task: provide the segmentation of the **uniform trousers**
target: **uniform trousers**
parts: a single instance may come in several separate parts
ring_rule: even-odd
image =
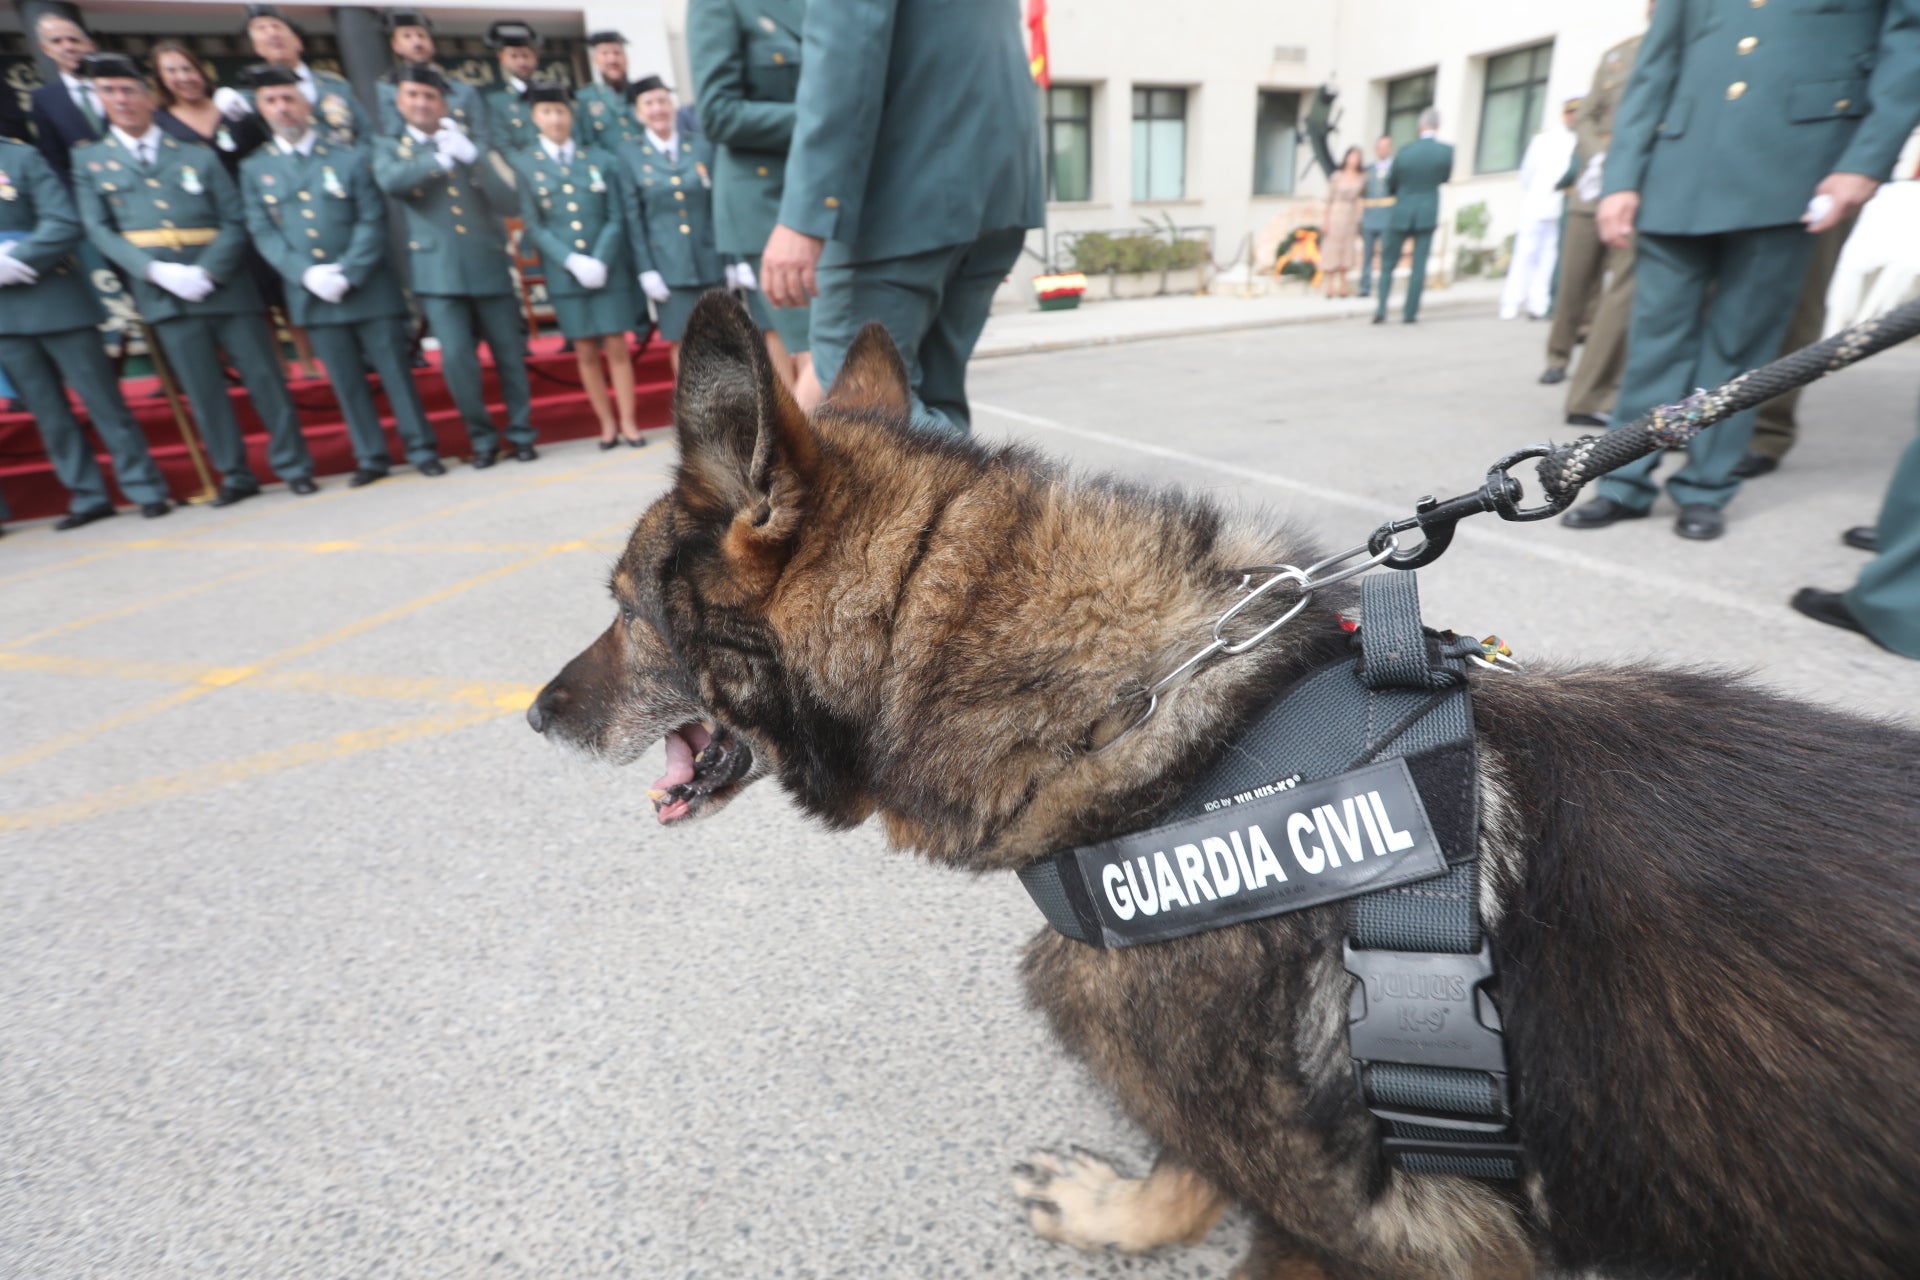
[[[1383,318],[1387,315],[1394,272],[1409,238],[1413,245],[1411,271],[1402,318],[1410,322],[1416,319],[1423,294],[1433,228],[1420,230],[1389,229],[1385,238],[1385,251],[1381,265],[1376,316]]]
[[[1611,413],[1614,409],[1626,363],[1628,334],[1634,301],[1635,243],[1631,237],[1625,247],[1605,250],[1605,282],[1578,360],[1570,376],[1566,408],[1569,414]]]
[[[1384,228],[1368,229],[1363,226],[1361,233],[1363,252],[1361,274],[1358,286],[1359,296],[1364,297],[1371,293],[1376,256],[1380,253],[1386,233]]]
[[[66,389],[70,387],[80,395],[92,423],[111,454],[119,486],[130,500],[143,504],[167,499],[167,484],[149,452],[147,441],[125,402],[96,328],[88,326],[52,334],[0,337],[0,361],[34,419],[51,464],[70,496],[69,511],[75,513],[95,510],[113,503],[92,448],[71,409]]]
[[[1783,356],[1820,340],[1826,321],[1826,299],[1841,251],[1858,218],[1855,213],[1814,238],[1806,275],[1779,353]],[[1802,388],[1796,388],[1760,405],[1750,448],[1751,452],[1780,460],[1792,449],[1797,437],[1796,409]]]
[[[285,480],[312,478],[313,463],[300,430],[296,410],[284,382],[268,316],[264,311],[239,313],[178,316],[153,323],[166,359],[186,394],[212,460],[225,482],[247,486],[256,482],[248,463],[245,442],[231,403],[219,352],[223,350],[233,359],[251,403],[269,433],[268,461],[274,472]]]
[[[1020,254],[1026,232],[1018,227],[989,232],[973,241],[895,258],[855,263],[846,261],[846,245],[830,241],[817,265],[818,295],[811,306],[811,348],[819,382],[829,387],[860,328],[870,320],[882,323],[899,349],[911,381],[915,425],[965,434],[971,430],[965,390],[966,366],[988,316],[995,291]]]
[[[1813,238],[1798,224],[1701,236],[1638,234],[1634,295],[1625,369],[1614,415],[1615,423],[1628,423],[1659,405],[1679,401],[1698,388],[1714,389],[1738,374],[1774,360],[1803,279]],[[1699,433],[1687,444],[1687,463],[1667,481],[1667,492],[1680,504],[1725,507],[1742,485],[1732,472],[1747,450],[1756,413],[1747,409]],[[1635,511],[1648,509],[1659,492],[1653,476],[1664,455],[1663,450],[1613,471],[1600,481],[1599,493]]]
[[[409,365],[410,329],[402,316],[373,318],[351,323],[310,325],[306,329],[316,355],[322,361],[346,421],[358,467],[383,472],[391,465],[380,415],[367,379],[369,371],[377,371],[393,412],[408,461],[416,465],[438,459],[438,444],[426,418]]]
[[[1891,480],[1877,522],[1879,550],[1844,597],[1846,607],[1873,638],[1890,649],[1910,658],[1920,659],[1920,435],[1904,451]]]
[[[1599,241],[1594,213],[1569,210],[1564,219],[1557,262],[1553,317],[1547,340],[1547,366],[1564,370],[1569,365],[1583,326],[1589,326],[1595,315],[1607,265],[1608,249]]]
[[[1503,319],[1517,318],[1523,308],[1532,317],[1545,318],[1553,304],[1553,280],[1559,252],[1560,223],[1558,215],[1551,219],[1533,219],[1523,222],[1517,232],[1512,259],[1504,284],[1499,312]]]
[[[530,388],[516,300],[511,295],[481,296],[416,294],[430,329],[440,345],[442,374],[463,420],[475,452],[488,452],[499,448],[499,436],[488,414],[476,344],[483,336],[493,358],[507,413],[506,438],[516,446],[531,446],[537,437],[530,420]]]

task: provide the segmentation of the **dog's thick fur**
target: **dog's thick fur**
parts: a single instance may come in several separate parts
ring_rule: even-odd
[[[1342,903],[1127,950],[1099,951],[1042,931],[1023,963],[1031,1002],[1165,1151],[1152,1176],[1129,1181],[1096,1158],[1037,1156],[1016,1179],[1036,1229],[1082,1246],[1138,1250],[1203,1235],[1231,1198],[1258,1223],[1243,1276],[1376,1280],[1525,1277],[1546,1266],[1697,1280],[1888,1280],[1920,1273],[1920,949],[1914,929],[1920,893],[1920,734],[1777,697],[1715,672],[1540,669],[1475,679],[1482,785],[1483,918],[1491,935],[1528,1174],[1519,1188],[1390,1170],[1347,1067]],[[905,374],[883,332],[871,325],[811,421],[780,389],[745,313],[709,297],[688,326],[676,411],[682,458],[675,486],[641,522],[613,583],[623,617],[541,695],[535,726],[587,745],[627,739],[610,727],[712,715],[812,814],[839,828],[879,815],[891,840],[950,867],[1011,870],[1059,848],[1147,826],[1281,687],[1346,651],[1332,592],[1252,652],[1202,667],[1141,729],[1096,752],[1137,714],[1142,689],[1190,655],[1238,592],[1243,565],[1312,562],[1317,550],[1289,531],[1237,521],[1193,498],[1071,478],[1027,452],[932,438],[909,429]]]

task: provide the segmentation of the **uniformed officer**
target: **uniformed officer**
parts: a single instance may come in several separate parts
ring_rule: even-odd
[[[99,300],[72,252],[84,237],[72,200],[49,164],[31,145],[0,140],[0,363],[34,420],[56,474],[69,493],[69,512],[53,526],[66,531],[116,514],[92,448],[70,408],[67,388],[79,392],[95,428],[112,453],[119,486],[151,519],[168,513],[167,484],[149,453],[146,440],[123,399],[97,327],[104,317]]]
[[[1843,593],[1803,587],[1790,601],[1794,609],[1821,622],[1861,632],[1886,649],[1910,658],[1920,659],[1920,435],[1905,448],[1891,480],[1875,526],[1847,530],[1842,539],[1848,544],[1877,554],[1862,570],[1853,587]]]
[[[643,131],[631,107],[631,96],[628,89],[628,66],[624,37],[616,30],[602,30],[587,35],[591,61],[599,80],[577,92],[575,104],[576,141],[617,155],[619,146],[626,141],[638,141]]]
[[[121,55],[91,55],[83,68],[91,77],[110,125],[108,136],[74,151],[75,193],[90,242],[131,279],[136,305],[157,334],[162,348],[186,393],[221,480],[213,506],[228,505],[259,493],[219,359],[222,349],[234,361],[254,409],[269,431],[268,461],[296,495],[316,492],[312,462],[282,376],[270,320],[245,266],[248,241],[239,196],[214,150],[168,137],[153,123],[154,99],[136,64]]]
[[[447,81],[432,65],[417,63],[401,68],[395,101],[406,122],[399,136],[378,140],[372,162],[377,186],[402,206],[411,267],[411,288],[440,347],[443,376],[466,425],[473,447],[472,466],[491,467],[499,456],[499,441],[484,396],[476,342],[484,336],[494,362],[507,411],[506,437],[518,461],[537,459],[524,346],[506,248],[497,227],[499,213],[512,209],[512,193],[502,190],[474,140],[448,117]]]
[[[387,261],[386,204],[374,182],[366,151],[322,139],[298,77],[290,68],[269,64],[251,69],[250,80],[259,110],[275,137],[243,161],[240,181],[248,228],[261,253],[283,277],[292,321],[306,329],[324,364],[347,423],[357,466],[349,487],[358,487],[385,477],[391,464],[379,413],[366,380],[369,368],[379,373],[410,461],[425,476],[445,475],[434,434],[424,414],[407,358],[410,342],[406,303]]]
[[[817,291],[810,317],[811,350],[820,384],[829,386],[860,326],[876,318],[885,325],[905,360],[921,421],[964,433],[970,427],[964,372],[998,286],[1020,254],[1027,229],[1045,224],[1038,106],[1016,3],[951,4],[938,0],[809,0],[804,26],[807,66],[796,96],[795,120],[778,223],[763,252],[761,285],[775,306],[798,306]]]
[[[1388,227],[1393,200],[1388,179],[1392,162],[1392,139],[1383,134],[1375,143],[1375,161],[1368,166],[1363,194],[1363,208],[1361,224],[1363,259],[1358,297],[1370,297],[1376,258],[1382,247]],[[1392,265],[1382,263],[1382,273],[1391,274]]]
[[[1569,214],[1564,253],[1572,255],[1587,283],[1569,285],[1571,277],[1563,273],[1561,296],[1548,342],[1550,370],[1556,357],[1564,360],[1573,350],[1581,317],[1572,311],[1572,300],[1589,297],[1596,268],[1605,276],[1577,365],[1573,368],[1566,404],[1569,425],[1604,426],[1613,408],[1625,363],[1627,328],[1632,308],[1635,252],[1632,238],[1617,246],[1601,245],[1595,216],[1601,176],[1621,100],[1644,36],[1637,34],[1615,45],[1604,54],[1574,122],[1576,173],[1568,190]]]
[[[1638,235],[1634,301],[1616,420],[1626,422],[1702,387],[1714,387],[1775,357],[1804,276],[1813,237],[1858,209],[1887,176],[1920,114],[1920,0],[1861,0],[1845,8],[1754,4],[1749,0],[1699,0],[1657,5],[1622,102],[1607,160],[1597,229],[1610,246]],[[1733,470],[1746,450],[1755,417],[1751,409],[1698,434],[1688,446],[1688,462],[1666,485],[1681,508],[1675,532],[1698,541],[1724,532],[1723,510],[1741,485]],[[1592,529],[1647,515],[1656,495],[1657,453],[1603,477],[1598,498],[1562,518],[1570,527]]]
[[[537,72],[543,39],[524,21],[502,20],[491,24],[486,40],[488,47],[496,51],[501,82],[483,94],[488,124],[488,144],[510,160],[532,147],[537,134],[525,96],[529,82]]]
[[[711,143],[683,138],[676,130],[674,96],[658,76],[648,76],[632,84],[633,108],[644,132],[640,141],[624,144],[619,156],[627,178],[626,220],[643,290],[652,303],[660,337],[669,344],[670,364],[677,377],[680,339],[700,294],[728,284],[728,268],[715,246],[711,201]]]
[[[520,212],[526,234],[546,264],[546,288],[562,333],[573,343],[581,379],[600,424],[600,448],[613,448],[623,439],[633,447],[645,444],[637,424],[633,364],[627,338],[640,306],[624,217],[627,200],[626,179],[618,160],[608,152],[573,141],[574,120],[567,86],[557,82],[535,80],[528,88],[527,104],[540,135],[536,144],[514,156]],[[607,388],[609,376],[614,390],[610,401]]]
[[[1374,324],[1386,322],[1394,270],[1409,237],[1413,245],[1407,295],[1403,309],[1403,323],[1415,323],[1424,289],[1431,240],[1439,219],[1439,188],[1450,179],[1454,158],[1454,147],[1438,141],[1439,114],[1429,107],[1418,117],[1419,137],[1399,151],[1390,167],[1388,185],[1395,201],[1390,209]]]
[[[733,282],[751,287],[759,274],[761,252],[777,223],[801,69],[805,0],[709,0],[688,9],[687,38],[701,132],[716,145],[713,200],[717,249],[738,259]],[[769,352],[803,408],[811,409],[822,396],[809,353],[808,307],[771,307],[756,288],[748,296],[758,326],[768,334]]]
[[[248,4],[245,11],[245,31],[255,56],[267,64],[291,71],[305,99],[313,108],[314,126],[324,142],[338,146],[365,145],[373,136],[373,123],[348,81],[339,74],[310,67],[304,60],[304,41],[296,27],[272,4]],[[238,119],[255,109],[252,86],[237,88],[223,87],[215,92],[214,100],[229,120]]]
[[[446,84],[446,115],[485,150],[489,134],[485,105],[478,89],[455,78],[434,61],[436,52],[431,20],[417,9],[394,9],[387,13],[386,22],[396,65],[383,74],[375,84],[379,105],[379,134],[391,138],[402,132],[405,123],[396,102],[403,69],[416,62],[432,65]]]

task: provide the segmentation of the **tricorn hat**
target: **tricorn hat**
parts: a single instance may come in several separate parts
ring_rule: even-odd
[[[624,45],[626,41],[624,36],[616,30],[609,29],[591,33],[586,36],[586,42],[589,46],[593,46],[605,43],[618,43]]]
[[[417,9],[403,8],[388,11],[385,18],[385,28],[390,33],[402,27],[420,27],[431,31],[434,27],[427,15]]]
[[[79,66],[79,75],[86,79],[121,78],[145,81],[146,75],[134,60],[126,55],[115,53],[91,53],[83,57]]]
[[[627,88],[627,98],[629,102],[634,102],[641,96],[649,91],[668,89],[665,83],[658,75],[649,75],[629,84]]]
[[[260,63],[247,68],[244,75],[245,83],[250,87],[257,89],[273,86],[300,85],[300,78],[293,69],[269,63]]]
[[[411,82],[434,88],[444,95],[450,91],[450,87],[444,75],[432,63],[420,62],[404,64],[398,71],[395,77],[395,84]]]
[[[539,48],[543,46],[543,40],[527,22],[516,20],[501,20],[495,22],[489,27],[485,42],[488,47],[494,49],[509,47],[526,47]]]
[[[523,101],[530,105],[545,102],[571,105],[571,91],[567,85],[557,80],[545,79],[531,79],[521,96]]]

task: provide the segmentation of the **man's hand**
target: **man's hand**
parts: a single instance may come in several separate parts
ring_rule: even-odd
[[[246,98],[233,88],[223,86],[213,94],[212,101],[227,121],[238,121],[253,113],[253,108]]]
[[[1878,180],[1859,174],[1836,172],[1831,174],[1816,187],[1814,195],[1816,199],[1823,195],[1830,198],[1824,212],[1817,219],[1807,223],[1808,233],[1816,234],[1825,231],[1860,209],[1875,193],[1880,185]]]
[[[639,282],[647,297],[656,303],[664,303],[669,299],[671,291],[660,272],[648,270],[639,274]]]
[[[471,138],[451,118],[444,118],[434,136],[436,152],[445,166],[449,161],[460,164],[471,164],[478,158],[478,148]]]
[[[1640,201],[1639,193],[1633,191],[1620,191],[1604,197],[1596,208],[1596,230],[1603,244],[1611,248],[1623,248],[1631,241]]]
[[[818,294],[816,267],[824,247],[824,240],[803,234],[783,225],[776,225],[768,240],[762,256],[762,290],[767,300],[777,307],[803,307]]]

